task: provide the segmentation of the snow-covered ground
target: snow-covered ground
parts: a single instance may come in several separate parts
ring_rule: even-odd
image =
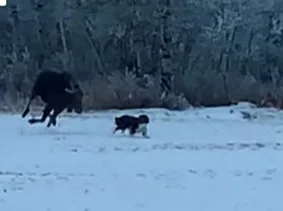
[[[19,115],[0,115],[0,129],[2,135],[0,139],[0,211],[133,211],[137,210],[154,211],[280,211],[283,207],[282,197],[283,193],[283,113],[272,109],[255,109],[244,103],[237,106],[199,109],[191,109],[181,112],[172,112],[157,109],[121,111],[95,112],[91,114],[75,115],[58,118],[58,127],[46,128],[47,123],[31,125]],[[119,133],[112,135],[114,116],[127,113],[137,114],[146,113],[152,119],[149,128],[150,139],[144,139],[139,136],[132,138]],[[241,111],[248,112],[256,118],[243,120]]]

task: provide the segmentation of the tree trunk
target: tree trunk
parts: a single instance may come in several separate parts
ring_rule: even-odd
[[[164,96],[173,91],[173,80],[172,67],[172,63],[171,59],[172,55],[171,49],[172,39],[169,29],[169,22],[171,17],[171,13],[170,8],[171,4],[170,0],[160,0],[161,11],[160,30],[160,37],[161,41],[160,52],[161,61],[160,68],[161,69],[160,74],[160,83],[163,95]]]

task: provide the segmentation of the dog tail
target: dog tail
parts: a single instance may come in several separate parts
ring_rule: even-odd
[[[119,117],[115,117],[115,124],[118,125],[119,125],[120,121],[120,118]]]

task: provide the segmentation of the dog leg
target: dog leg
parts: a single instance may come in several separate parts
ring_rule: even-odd
[[[118,129],[119,128],[115,128],[112,133],[115,134]]]
[[[130,137],[133,137],[136,132],[137,127],[136,129],[136,127],[132,127],[130,128],[129,129],[129,133]]]
[[[114,130],[113,133],[114,134],[117,132],[115,131],[121,130],[121,131],[124,135],[125,129],[122,128],[117,126]]]
[[[141,133],[143,137],[148,138],[150,137],[147,135],[148,132],[147,128],[147,124],[140,124],[139,127],[138,127],[136,132],[139,133]]]
[[[143,132],[142,130],[142,135],[144,138],[148,138],[149,140],[150,136],[148,136],[147,131],[147,127],[144,127]]]

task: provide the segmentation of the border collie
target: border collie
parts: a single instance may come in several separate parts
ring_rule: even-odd
[[[131,136],[138,133],[142,133],[142,136],[146,138],[150,138],[149,137],[147,133],[147,126],[149,122],[149,117],[146,115],[141,115],[138,117],[136,117],[128,115],[123,115],[119,117],[115,117],[115,121],[116,127],[114,131],[113,132],[114,134],[117,130],[121,130],[123,134],[125,130],[128,129]]]

